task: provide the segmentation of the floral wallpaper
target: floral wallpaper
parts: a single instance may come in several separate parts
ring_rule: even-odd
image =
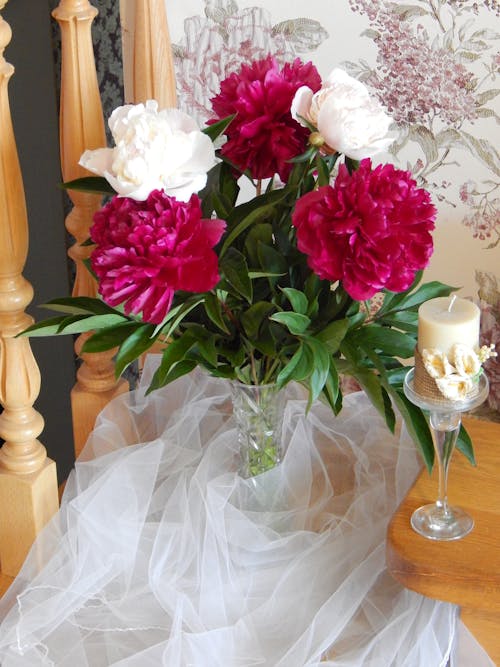
[[[483,309],[482,325],[485,342],[494,342],[500,350],[500,160],[498,149],[500,134],[500,3],[496,0],[408,0],[400,3],[387,0],[336,0],[334,4],[318,0],[309,0],[305,17],[303,1],[281,0],[259,4],[240,0],[185,0],[182,4],[165,0],[174,52],[180,105],[203,122],[210,116],[210,100],[218,91],[219,82],[242,63],[272,53],[280,63],[297,57],[313,61],[324,77],[337,65],[363,81],[385,106],[393,119],[395,140],[388,155],[380,157],[412,171],[419,183],[429,189],[439,210],[434,254],[425,278],[441,280],[462,288],[462,294],[475,299]],[[492,388],[489,404],[491,410],[500,411],[500,360],[488,361]]]

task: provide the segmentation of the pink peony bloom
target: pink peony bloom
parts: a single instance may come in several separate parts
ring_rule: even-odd
[[[357,170],[350,175],[345,165],[341,165],[335,184],[322,187],[303,196],[297,203],[292,219],[293,224],[296,228],[298,249],[308,256],[308,264],[319,277],[333,282],[341,279],[345,289],[352,298],[358,300],[368,299],[383,288],[396,292],[403,291],[411,285],[416,271],[427,265],[433,249],[431,231],[434,227],[436,210],[427,191],[417,187],[409,172],[398,170],[389,164],[379,166],[372,170],[370,159],[364,159]]]
[[[125,314],[142,312],[144,321],[156,324],[161,323],[169,310],[176,290],[199,293],[212,289],[219,280],[217,256],[213,249],[220,239],[225,229],[225,222],[217,219],[203,219],[198,195],[192,195],[188,202],[181,202],[159,190],[153,190],[145,201],[137,201],[124,197],[115,197],[95,214],[90,236],[97,246],[91,256],[92,268],[99,280],[99,292],[107,303],[114,306],[124,303]]]
[[[309,132],[292,118],[290,110],[295,93],[300,87],[306,85],[315,93],[321,86],[321,79],[313,63],[304,64],[298,59],[286,64],[280,69],[275,59],[270,56],[264,59],[242,67],[238,73],[233,73],[221,83],[220,93],[212,100],[213,109],[217,117],[213,122],[233,114],[238,114],[226,131],[227,141],[222,148],[222,154],[243,171],[248,169],[254,179],[268,178],[278,174],[282,181],[286,181],[292,167],[288,160],[302,153],[306,149]]]

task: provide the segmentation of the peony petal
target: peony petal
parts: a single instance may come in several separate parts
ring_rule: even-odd
[[[103,177],[105,172],[110,171],[113,159],[113,149],[109,148],[100,148],[93,150],[85,150],[81,157],[78,164],[90,171]]]
[[[302,119],[309,120],[309,109],[310,109],[313,96],[313,92],[308,86],[301,86],[296,92],[291,105],[291,117],[306,128],[307,126]]]

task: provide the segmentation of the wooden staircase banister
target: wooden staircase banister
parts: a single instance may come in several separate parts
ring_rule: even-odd
[[[37,534],[58,509],[58,489],[55,463],[48,458],[45,448],[37,439],[44,427],[43,417],[32,407],[40,392],[41,381],[39,369],[31,350],[29,338],[16,336],[33,322],[25,310],[33,298],[33,287],[22,275],[28,253],[28,226],[24,188],[12,124],[8,94],[8,82],[14,71],[14,67],[5,61],[4,50],[11,39],[11,28],[0,15],[0,338],[0,402],[4,409],[0,417],[0,435],[5,441],[0,451],[0,567],[4,575],[16,576]],[[0,0],[0,12],[6,6],[6,0]]]
[[[61,82],[60,127],[61,164],[63,179],[67,181],[90,174],[78,162],[84,150],[100,148],[106,146],[103,116],[91,37],[91,25],[98,12],[87,0],[62,0],[52,14],[61,29]],[[75,349],[82,361],[77,373],[77,381],[71,393],[75,456],[79,455],[94,425],[97,415],[112,398],[128,390],[128,383],[122,379],[116,381],[113,360],[114,351],[80,355],[81,346],[90,334],[83,334],[77,338]],[[67,253],[75,261],[76,275],[73,290],[73,296],[96,296],[96,283],[83,262],[89,255],[92,249],[81,245],[88,237],[94,213],[101,207],[101,196],[82,192],[68,191],[73,207],[66,219],[66,228],[76,240]]]
[[[175,71],[167,18],[165,0],[120,0],[120,11],[122,32],[125,102],[134,104],[151,99],[157,100],[160,108],[173,108],[177,106]]]

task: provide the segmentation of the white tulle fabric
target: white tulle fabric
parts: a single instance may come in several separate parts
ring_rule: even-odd
[[[299,387],[289,389],[284,436],[289,446],[282,465],[254,479],[244,480],[237,475],[237,448],[227,383],[196,372],[145,398],[143,388],[115,400],[105,409],[66,486],[61,509],[36,542],[18,579],[1,602],[0,657],[1,667],[36,666],[81,667],[254,667],[310,667],[328,664],[337,667],[444,667],[455,648],[457,609],[404,590],[390,578],[383,563],[387,521],[419,470],[415,449],[407,437],[391,437],[362,392],[346,397],[342,414],[336,418],[319,402],[305,415],[306,403]],[[493,665],[473,640],[474,666]]]

